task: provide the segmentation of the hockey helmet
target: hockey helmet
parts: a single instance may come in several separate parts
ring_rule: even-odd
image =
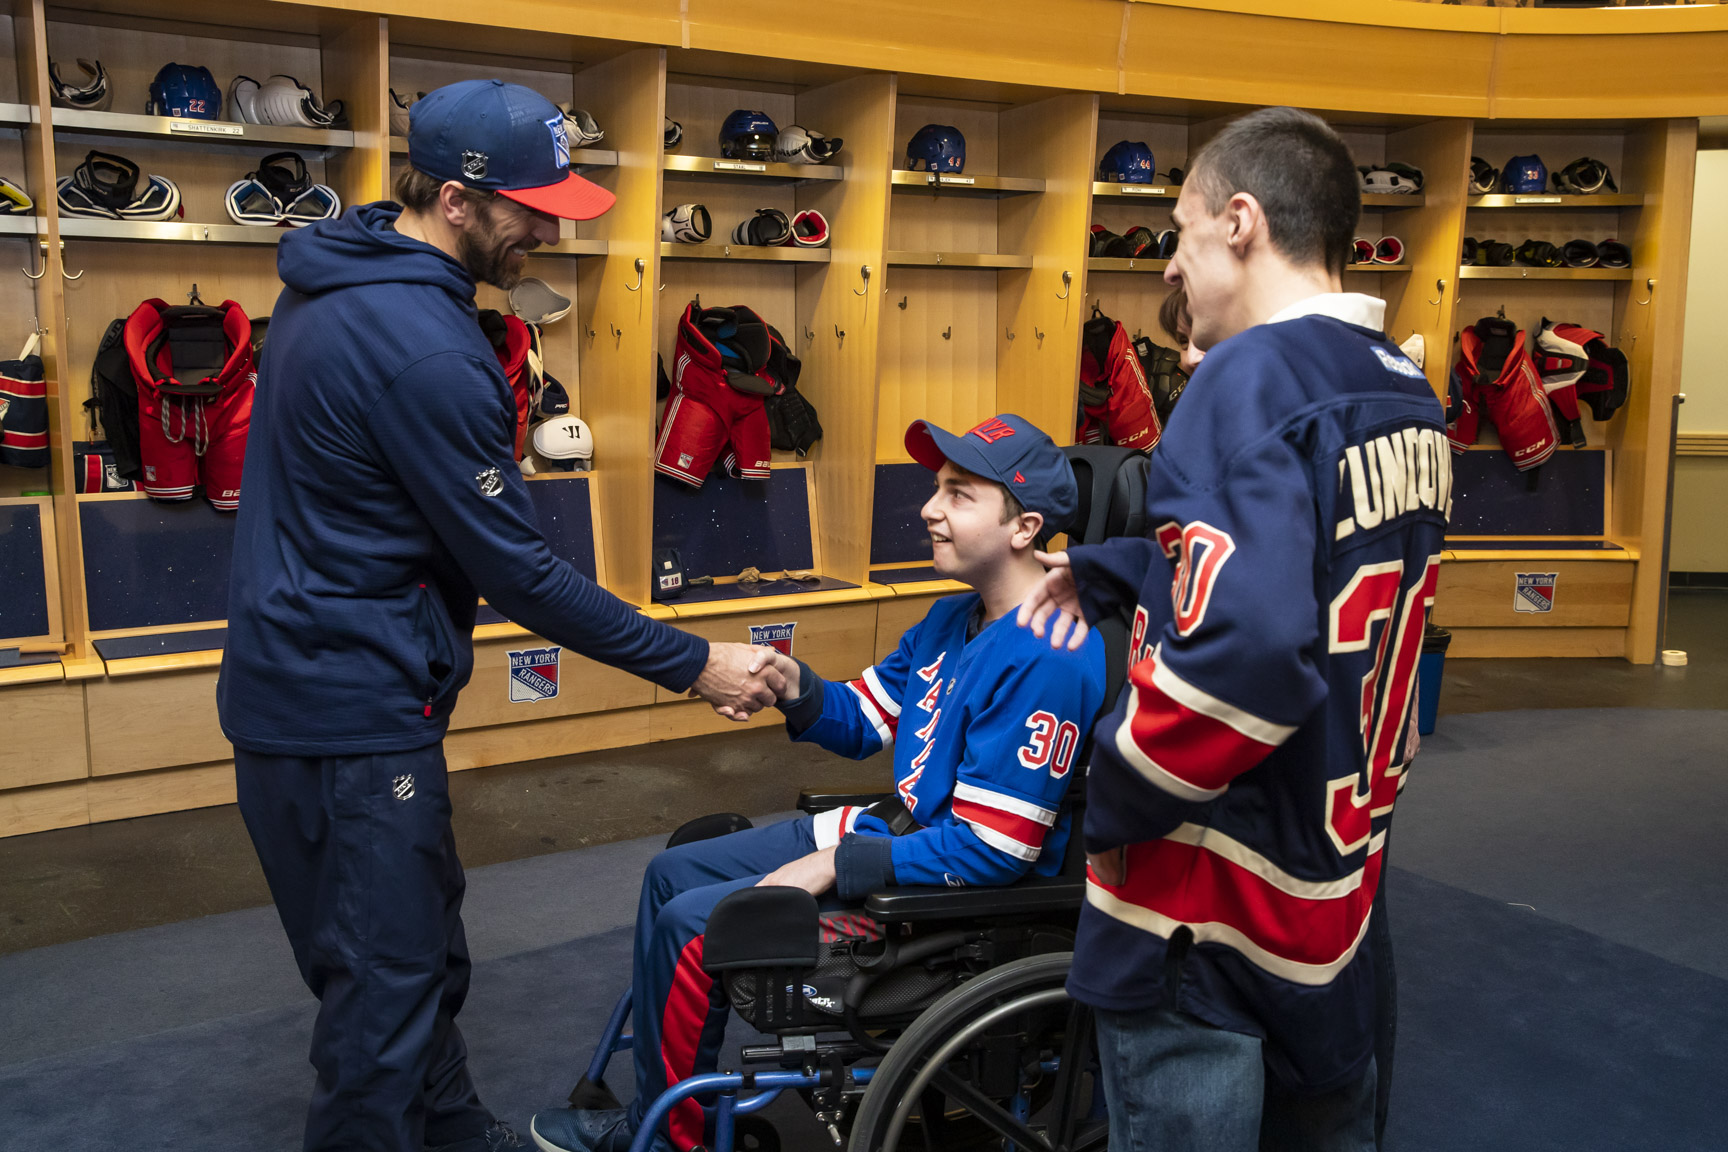
[[[575,416],[563,415],[547,419],[535,428],[532,436],[534,451],[552,466],[562,470],[578,469],[587,470],[592,460],[594,448],[593,436],[585,422]]]
[[[1359,167],[1361,193],[1367,195],[1410,195],[1420,191],[1420,174],[1414,179],[1387,166],[1379,168]]]
[[[1099,181],[1134,184],[1148,184],[1154,182],[1156,174],[1153,152],[1145,142],[1122,140],[1111,146],[1105,153],[1098,166],[1098,177]]]
[[[194,119],[215,120],[219,118],[222,106],[222,92],[207,67],[182,65],[172,62],[160,68],[150,85],[146,112],[153,115],[182,117]]]
[[[1530,154],[1511,157],[1502,171],[1502,190],[1507,193],[1525,194],[1540,193],[1546,190],[1548,182],[1548,169],[1537,154]]]
[[[709,239],[711,232],[711,217],[705,205],[698,203],[691,203],[677,206],[663,214],[662,239],[667,242],[688,243],[702,243]]]
[[[731,159],[769,162],[774,160],[778,130],[773,120],[765,112],[740,109],[736,109],[727,116],[719,132],[721,156]]]
[[[927,124],[914,134],[907,146],[907,160],[909,169],[940,173],[961,173],[964,169],[966,154],[965,138],[954,126]]]
[[[781,130],[777,137],[775,150],[776,158],[783,162],[797,164],[824,164],[830,162],[839,152],[843,144],[843,138],[829,138],[820,133],[809,130],[800,125],[792,124]]]
[[[343,103],[338,100],[321,106],[312,90],[293,77],[277,73],[259,85],[251,106],[252,122],[263,125],[328,129],[343,117]]]
[[[412,105],[418,97],[410,97],[399,93],[392,87],[389,91],[390,103],[389,114],[391,135],[406,138],[410,127],[410,111]]]
[[[60,76],[58,63],[50,60],[49,69],[51,101],[54,105],[85,110],[107,110],[111,104],[112,93],[104,68],[100,61],[77,58],[76,65],[84,75],[83,82],[69,85]]]

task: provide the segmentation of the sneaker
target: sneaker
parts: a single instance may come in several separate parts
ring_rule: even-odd
[[[501,1121],[496,1121],[480,1135],[456,1142],[428,1147],[427,1152],[524,1152],[532,1146],[516,1134],[508,1124]]]
[[[534,1145],[542,1152],[627,1152],[635,1134],[630,1125],[627,1109],[590,1109],[562,1108],[540,1112],[532,1118],[530,1129]],[[670,1144],[663,1135],[657,1134],[651,1145],[653,1152],[672,1152]]]

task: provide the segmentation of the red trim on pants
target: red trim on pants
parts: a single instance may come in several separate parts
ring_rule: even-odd
[[[668,1087],[693,1076],[696,1055],[708,1014],[713,980],[702,968],[705,935],[696,935],[683,947],[675,967],[661,1022],[662,1057]],[[689,1149],[702,1145],[705,1135],[705,1115],[696,1098],[686,1098],[672,1108],[667,1119],[674,1147]]]

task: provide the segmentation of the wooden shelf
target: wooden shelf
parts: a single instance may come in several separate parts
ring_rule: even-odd
[[[170,222],[117,221],[63,217],[58,224],[62,239],[84,239],[184,243],[207,243],[237,245],[276,245],[287,228],[277,227]]]
[[[607,167],[617,166],[618,161],[617,151],[604,149],[573,149],[570,154],[572,168]],[[408,151],[408,142],[406,138],[391,136],[389,142],[389,151],[393,157],[398,156],[405,157]]]
[[[1092,185],[1093,195],[1097,197],[1118,197],[1128,199],[1168,200],[1173,201],[1179,197],[1181,185],[1139,184],[1129,184],[1114,182],[1094,181]]]
[[[1039,193],[1045,191],[1045,181],[1041,179],[980,175],[949,174],[895,169],[891,172],[892,191],[923,190],[994,196]]]
[[[1382,210],[1393,210],[1422,208],[1425,204],[1424,194],[1362,194],[1361,199],[1363,209]]]
[[[30,106],[25,104],[9,103],[0,103],[0,126],[13,127],[27,126],[36,121],[35,110]]]
[[[1565,209],[1594,210],[1641,206],[1645,202],[1642,194],[1567,195],[1555,193],[1536,194],[1491,194],[1466,197],[1466,208],[1492,209],[1545,210]]]
[[[1088,271],[1101,272],[1128,272],[1161,274],[1171,262],[1167,259],[1143,258],[1115,258],[1093,257],[1087,260]]]
[[[662,167],[665,172],[686,175],[731,179],[778,181],[837,181],[843,178],[843,169],[838,165],[797,165],[781,163],[731,160],[715,157],[680,155],[663,156]]]
[[[1031,256],[1008,254],[935,252],[891,250],[886,253],[887,263],[892,266],[914,266],[1005,269],[1032,268]]]
[[[41,230],[40,217],[29,214],[16,214],[14,215],[0,215],[0,235],[35,235]]]
[[[788,262],[827,263],[831,261],[830,249],[824,248],[795,248],[732,244],[712,241],[704,244],[661,243],[662,259],[715,260],[730,260],[736,262]]]
[[[1356,273],[1389,274],[1408,273],[1412,268],[1407,264],[1348,264],[1344,270],[1346,274]]]
[[[1581,268],[1539,268],[1514,265],[1506,267],[1460,266],[1459,274],[1460,279],[1533,280],[1585,280],[1608,281],[1630,280],[1634,277],[1631,269]]]
[[[53,115],[55,133],[115,135],[136,138],[172,139],[212,144],[245,145],[293,145],[324,152],[353,148],[354,132],[346,130],[327,130],[242,124],[229,122],[71,109],[54,109]]]
[[[537,249],[529,255],[605,256],[609,250],[609,245],[606,240],[565,237],[556,245]]]

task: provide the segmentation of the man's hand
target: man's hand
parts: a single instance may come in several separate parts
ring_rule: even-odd
[[[1065,639],[1069,650],[1079,650],[1090,630],[1082,611],[1070,560],[1066,553],[1047,553],[1039,551],[1034,554],[1036,559],[1048,569],[1042,581],[1029,592],[1019,607],[1015,623],[1023,628],[1029,626],[1036,636],[1043,638],[1048,628],[1051,647],[1060,650]]]
[[[796,661],[773,648],[765,645],[751,648],[752,658],[746,670],[748,675],[765,677],[778,673],[784,684],[775,694],[775,698],[770,704],[782,702],[801,694],[801,669]],[[749,714],[732,706],[716,705],[715,710],[720,716],[739,721],[747,719]]]
[[[1125,848],[1115,848],[1102,853],[1088,854],[1087,858],[1090,869],[1095,878],[1101,883],[1112,887],[1121,885],[1126,880],[1126,865]]]
[[[757,886],[787,886],[803,888],[814,896],[819,897],[832,888],[836,881],[835,857],[836,847],[830,847],[812,853],[791,862],[770,873],[758,882]]]
[[[776,702],[786,691],[785,676],[775,667],[754,667],[757,650],[746,644],[711,642],[707,664],[688,694],[708,701],[718,714],[735,721],[744,721],[753,713]]]

